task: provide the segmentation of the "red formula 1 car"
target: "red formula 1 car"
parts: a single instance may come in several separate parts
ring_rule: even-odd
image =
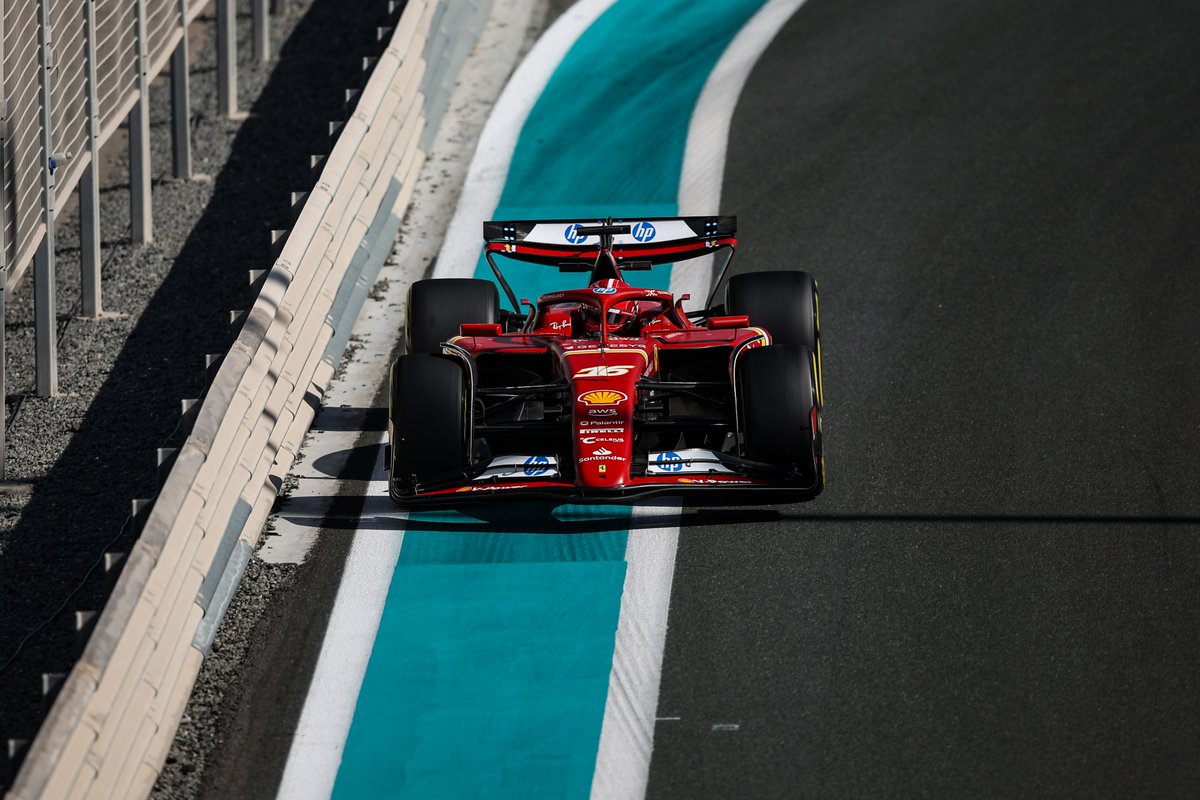
[[[693,504],[794,502],[814,498],[824,486],[821,422],[822,388],[817,291],[811,276],[803,272],[756,272],[733,275],[726,287],[724,304],[689,313],[668,291],[630,287],[621,273],[717,253],[725,256],[719,286],[735,249],[735,216],[592,221],[571,220],[484,222],[485,255],[514,310],[501,311],[496,284],[478,279],[437,279],[414,282],[409,296],[406,332],[408,352],[392,364],[388,455],[390,496],[401,506],[453,505],[472,500],[522,497],[577,502],[627,502],[658,495],[676,495]],[[518,302],[495,262],[497,256],[590,275],[585,286]]]

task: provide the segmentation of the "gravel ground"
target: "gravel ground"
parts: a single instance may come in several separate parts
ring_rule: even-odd
[[[60,220],[57,241],[60,395],[46,399],[33,396],[32,282],[28,280],[9,300],[5,323],[8,432],[7,478],[28,484],[30,492],[0,495],[0,738],[33,738],[47,707],[40,694],[42,673],[68,673],[82,644],[71,628],[74,610],[101,608],[109,586],[97,565],[105,551],[128,551],[138,532],[127,522],[131,500],[156,493],[155,447],[181,444],[179,401],[204,392],[204,354],[225,352],[231,341],[227,310],[246,308],[252,301],[246,271],[270,266],[270,230],[290,223],[289,192],[311,187],[310,154],[328,152],[327,121],[344,117],[344,89],[362,84],[361,57],[375,52],[375,26],[385,21],[385,0],[284,0],[281,14],[272,19],[273,60],[263,65],[251,60],[249,1],[239,7],[239,100],[250,116],[233,122],[216,115],[214,21],[209,10],[193,27],[192,116],[194,181],[171,179],[169,86],[160,78],[151,92],[154,243],[132,247],[129,231],[128,166],[124,144],[116,138],[106,147],[107,176],[102,189],[104,319],[76,320],[79,285],[79,232],[75,219]],[[0,787],[8,777],[0,764]],[[253,566],[248,581],[261,575]]]

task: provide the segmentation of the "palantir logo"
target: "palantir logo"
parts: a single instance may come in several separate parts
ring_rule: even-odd
[[[582,244],[587,238],[587,236],[579,234],[579,228],[581,227],[579,223],[573,223],[568,225],[564,232],[565,239],[570,243],[575,245]]]
[[[529,477],[536,477],[546,474],[549,470],[549,459],[545,456],[530,456],[524,463],[524,474]]]
[[[635,239],[640,242],[646,242],[652,240],[656,234],[656,229],[650,222],[642,221],[634,225],[632,229],[632,234]]]

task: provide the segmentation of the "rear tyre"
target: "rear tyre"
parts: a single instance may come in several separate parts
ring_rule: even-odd
[[[426,488],[432,483],[447,482],[463,477],[468,464],[466,434],[466,379],[460,365],[448,359],[426,354],[401,355],[393,364],[391,378],[390,417],[390,480],[394,494],[410,495],[420,486]]]
[[[406,328],[407,352],[412,353],[438,353],[440,343],[458,335],[462,323],[496,323],[499,318],[499,301],[497,287],[489,281],[476,279],[430,279],[413,282],[409,292]]]
[[[773,345],[746,350],[738,359],[738,403],[746,459],[791,470],[797,483],[814,486],[814,494],[821,492],[824,484],[819,400],[816,389],[815,355],[807,346]]]
[[[770,335],[773,344],[808,347],[815,354],[816,374],[816,386],[819,402],[823,404],[823,389],[820,332],[819,302],[816,282],[809,273],[801,271],[766,271],[738,274],[729,279],[726,289],[726,313],[733,315],[748,315],[751,325],[765,329]]]

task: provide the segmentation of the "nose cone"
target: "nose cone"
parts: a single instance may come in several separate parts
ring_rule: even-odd
[[[633,445],[633,415],[636,402],[636,381],[641,372],[635,375],[632,371],[619,375],[577,379],[574,403],[576,464],[577,481],[581,486],[601,488],[621,486],[629,482]]]

